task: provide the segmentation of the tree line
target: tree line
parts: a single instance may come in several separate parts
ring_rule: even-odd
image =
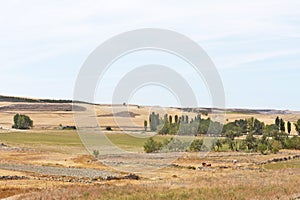
[[[273,153],[277,153],[281,148],[292,149],[300,149],[300,138],[296,136],[292,137],[289,137],[292,125],[291,121],[285,122],[282,118],[276,117],[273,124],[266,125],[258,119],[252,118],[236,120],[223,125],[221,123],[213,121],[209,118],[203,120],[199,114],[194,118],[190,118],[188,115],[179,117],[176,114],[173,121],[173,116],[165,114],[163,119],[159,118],[159,114],[153,113],[150,114],[149,119],[150,127],[151,131],[158,131],[158,133],[163,135],[167,134],[172,135],[208,135],[221,136],[214,142],[213,149],[219,150],[223,145],[228,147],[229,150],[236,151],[257,152],[261,152],[262,154]],[[162,143],[156,142],[152,139],[146,142],[144,147],[146,152],[152,152],[149,147],[153,146],[154,152],[160,150],[168,142],[166,141]],[[203,147],[203,141],[197,139],[189,146],[185,146],[185,149],[190,151],[204,149],[209,147]],[[300,136],[300,119],[293,125]],[[177,149],[184,149],[180,141],[176,141],[175,143],[182,148],[174,148]],[[246,139],[236,139],[242,135],[246,135]]]
[[[160,117],[158,113],[152,112],[149,116],[149,123],[145,119],[144,124],[145,129],[147,132],[148,123],[150,127],[150,131],[159,131],[159,134],[166,135],[164,134],[176,135],[174,134],[185,135],[198,135],[209,134],[213,135],[221,131],[222,135],[234,135],[239,136],[249,134],[258,135],[262,135],[265,133],[271,133],[276,135],[278,132],[290,134],[291,132],[292,123],[289,121],[285,122],[282,118],[276,117],[276,118],[273,124],[267,125],[259,120],[253,117],[245,119],[241,119],[230,122],[224,125],[216,121],[212,121],[209,117],[206,119],[202,119],[200,114],[196,115],[195,117],[191,117],[187,115],[183,115],[179,117],[178,115],[173,116],[171,115],[165,114],[163,118]],[[300,118],[295,124],[295,129],[300,136]]]
[[[165,114],[163,118],[160,118],[159,114],[152,112],[149,117],[149,121],[150,131],[157,131],[158,129],[158,133],[162,135],[168,135],[166,134],[173,135],[187,135],[210,134],[217,134],[221,131],[223,126],[221,123],[213,121],[209,118],[205,119],[202,119],[200,114],[196,115],[195,117],[191,117],[187,115],[183,115],[179,117],[178,115],[173,116],[171,115]],[[148,121],[147,123],[146,119],[144,123],[145,130],[147,130]]]

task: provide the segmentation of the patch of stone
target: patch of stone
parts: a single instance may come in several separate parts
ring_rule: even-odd
[[[295,155],[291,156],[279,158],[277,158],[269,159],[270,160],[254,163],[257,165],[264,165],[269,163],[273,163],[282,162],[295,159],[299,159],[300,157],[300,155]]]
[[[29,179],[28,177],[24,176],[11,176],[7,175],[9,176],[0,176],[0,180],[16,180]]]
[[[76,168],[55,167],[44,166],[28,165],[18,165],[14,164],[0,163],[0,168],[8,170],[19,171],[32,172],[43,175],[56,176],[68,177],[85,178],[91,179],[100,178],[104,179],[109,176],[118,176],[118,174],[111,172],[103,170],[92,169]]]
[[[172,164],[168,166],[171,167],[181,169],[185,169],[196,170],[197,168],[193,166],[184,166],[176,164]]]
[[[105,178],[107,179],[104,179],[109,181],[112,180],[140,180],[140,177],[137,175],[133,174],[129,174],[129,175],[122,177],[109,176]]]

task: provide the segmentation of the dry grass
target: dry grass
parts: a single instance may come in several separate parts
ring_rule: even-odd
[[[18,199],[288,199],[300,193],[299,185],[300,183],[300,175],[299,160],[294,160],[281,163],[271,164],[267,165],[263,168],[255,167],[251,169],[234,167],[229,161],[233,159],[239,159],[239,165],[244,166],[260,160],[266,160],[273,157],[285,156],[285,154],[264,156],[258,155],[249,156],[236,153],[227,154],[225,153],[218,153],[206,158],[197,158],[196,154],[191,154],[175,162],[181,165],[200,166],[202,161],[212,162],[213,167],[205,170],[193,170],[185,168],[178,168],[170,167],[151,172],[151,171],[141,174],[142,179],[138,181],[127,180],[115,181],[99,181],[89,185],[79,185],[77,183],[54,182],[43,180],[20,180],[0,181],[0,191],[1,197],[6,197],[18,194],[27,194]],[[68,160],[64,161],[66,154],[49,153],[39,157],[34,152],[30,153],[17,154],[16,152],[5,153],[1,152],[2,157],[2,162],[15,162],[19,159],[31,163],[40,164],[44,162],[53,163],[61,163],[62,166],[67,166],[97,168],[104,168],[95,163],[86,162],[92,158],[89,156],[78,155],[74,157],[69,156]],[[2,170],[0,175],[30,175],[30,174],[18,172],[13,172]],[[229,169],[217,169],[218,164],[229,166]]]
[[[300,192],[299,187],[299,176],[288,176],[284,173],[269,174],[265,172],[260,173],[233,173],[213,175],[211,174],[205,174],[186,180],[178,178],[172,181],[165,182],[161,181],[138,185],[130,183],[124,185],[118,186],[111,184],[106,184],[90,186],[60,187],[49,190],[45,190],[26,196],[26,198],[22,197],[22,199],[118,199],[116,200],[139,199],[143,200],[146,199],[203,199],[278,199],[292,196]],[[275,174],[277,178],[273,178]]]

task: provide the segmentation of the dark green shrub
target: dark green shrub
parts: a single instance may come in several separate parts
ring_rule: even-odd
[[[106,126],[106,131],[112,131],[112,129],[109,125],[107,128]]]
[[[285,148],[289,149],[293,149],[300,150],[300,137],[295,136],[291,138],[287,138],[285,141]]]
[[[94,149],[93,154],[95,158],[98,158],[99,154],[100,154],[98,150],[95,150]]]
[[[258,145],[258,150],[261,154],[266,155],[267,154],[268,146],[266,144],[260,143]]]
[[[29,128],[33,127],[33,121],[26,115],[20,114],[16,114],[14,117],[14,125],[11,127],[18,129],[31,129]]]
[[[281,148],[282,150],[282,146],[280,141],[274,140],[271,145],[271,152],[275,154],[278,153]]]
[[[191,143],[190,147],[190,151],[192,151],[197,152],[202,150],[203,142],[203,140],[201,139],[196,139]]]
[[[179,139],[175,139],[171,138],[170,140],[164,140],[163,143],[163,148],[164,148],[163,150],[170,152],[183,152],[188,150],[186,149],[188,149],[190,145],[188,141],[183,141]]]
[[[150,138],[145,142],[144,147],[144,151],[147,153],[151,153],[159,151],[162,147],[162,143],[160,142],[155,141],[152,137]]]

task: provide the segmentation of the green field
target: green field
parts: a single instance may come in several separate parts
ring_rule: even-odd
[[[60,151],[60,147],[64,147],[66,150],[71,149],[80,150],[85,149],[76,131],[55,130],[51,131],[33,131],[11,132],[4,132],[0,133],[0,142],[13,146],[17,146],[33,148],[39,149],[43,150]],[[127,134],[121,133],[106,133],[106,135],[111,142],[116,145],[126,150],[133,151],[143,151],[143,146],[145,142],[148,138],[139,138],[131,136]],[[170,136],[154,136],[156,141],[162,141],[166,138],[170,138]],[[55,147],[59,147],[56,150]]]
[[[298,159],[293,160],[284,162],[272,163],[265,165],[265,168],[270,170],[274,170],[289,169],[300,169],[300,160]]]

